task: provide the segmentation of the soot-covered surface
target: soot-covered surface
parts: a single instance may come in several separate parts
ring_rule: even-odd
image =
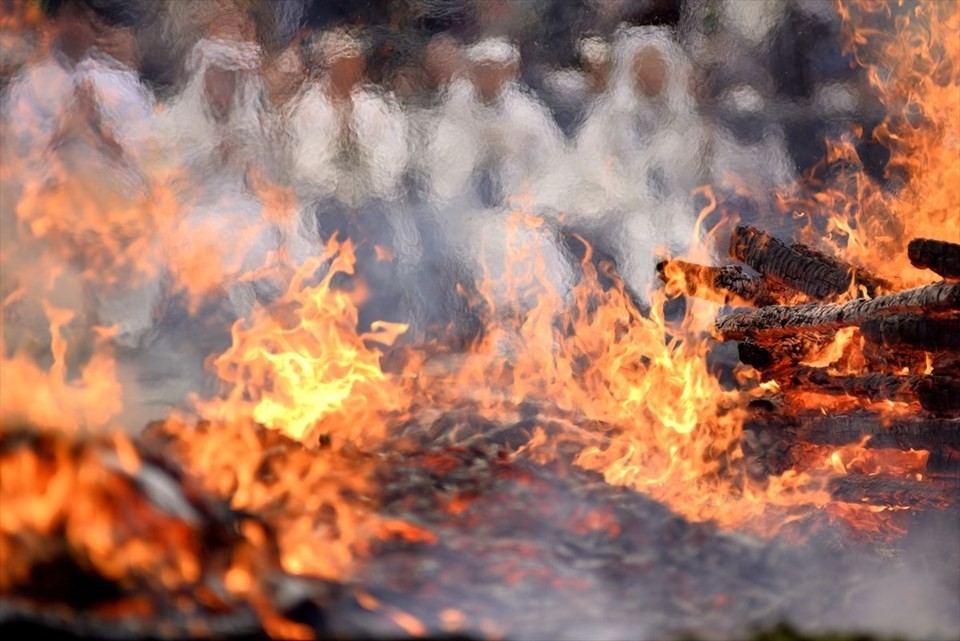
[[[389,639],[410,636],[528,639],[733,639],[786,622],[806,632],[838,630],[922,638],[953,638],[960,626],[956,604],[960,591],[942,567],[960,567],[954,512],[922,511],[905,517],[907,536],[889,542],[858,536],[843,522],[832,523],[827,513],[814,510],[782,528],[775,539],[722,531],[710,523],[691,523],[642,493],[609,485],[598,475],[561,460],[543,464],[510,444],[527,432],[524,424],[482,427],[496,434],[481,446],[398,444],[397,450],[380,453],[375,475],[380,491],[378,512],[421,529],[421,536],[377,540],[354,574],[343,583],[272,578],[271,599],[287,615],[306,624],[321,638]],[[88,638],[181,638],[214,634],[231,638],[257,638],[259,620],[249,608],[232,606],[198,626],[138,616],[110,623],[109,606],[69,611],[70,603],[30,610],[7,600],[3,608],[7,631],[23,633],[54,629]],[[225,550],[209,549],[204,555],[214,558]]]

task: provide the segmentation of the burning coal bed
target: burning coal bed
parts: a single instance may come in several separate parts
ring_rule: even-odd
[[[684,29],[625,24],[579,42],[588,73],[546,74],[594,92],[580,131],[565,133],[523,83],[521,49],[503,37],[458,41],[474,28],[438,34],[412,59],[383,34],[431,22],[410,8],[369,30],[295,25],[286,44],[265,36],[281,19],[257,20],[285,2],[157,3],[156,23],[135,30],[99,16],[107,2],[0,2],[3,59],[0,201],[0,627],[7,636],[50,635],[90,639],[376,639],[446,637],[519,640],[740,638],[784,624],[815,634],[834,631],[931,639],[960,638],[960,82],[960,13],[955,2],[760,3],[682,3]],[[733,86],[722,102],[738,112],[729,131],[698,90],[692,54],[707,68],[805,45],[806,30],[756,8],[770,4],[828,25],[814,48],[850,81],[765,112],[757,90]],[[772,121],[804,118],[811,108],[831,122],[821,163],[792,168]],[[728,57],[725,33],[781,20],[786,36]],[[480,33],[534,3],[476,2]],[[665,3],[570,3],[600,14]],[[170,83],[166,93],[144,84],[147,71]],[[514,20],[523,29],[541,26],[531,12]],[[371,82],[365,64],[385,65]]]
[[[549,403],[520,402],[489,419],[479,403],[398,414],[389,421],[392,436],[377,450],[343,446],[327,433],[299,441],[257,424],[155,422],[134,439],[122,435],[81,437],[5,426],[0,451],[4,475],[5,522],[2,618],[9,632],[54,631],[87,638],[252,638],[396,638],[455,635],[517,639],[730,638],[785,622],[810,630],[841,628],[947,637],[958,627],[957,588],[938,569],[960,567],[956,536],[958,443],[955,333],[937,331],[941,324],[957,324],[960,284],[949,280],[914,290],[841,303],[819,302],[842,292],[823,290],[825,269],[854,274],[864,287],[880,280],[800,245],[790,247],[754,228],[740,227],[733,234],[731,254],[756,268],[760,276],[747,277],[739,267],[712,268],[674,260],[659,265],[666,285],[700,296],[748,300],[762,308],[717,319],[718,337],[740,339],[739,354],[781,385],[754,399],[737,448],[744,454],[717,471],[715,482],[740,487],[742,501],[774,475],[804,470],[825,453],[844,472],[832,476],[821,504],[785,505],[774,538],[726,531],[713,521],[695,522],[643,491],[615,485],[576,462],[586,439],[602,447],[622,430]],[[878,343],[873,363],[882,371],[888,358],[916,358],[931,374],[836,376],[798,362],[835,341],[837,332],[853,324]],[[828,414],[797,408],[794,396],[815,392],[919,402],[920,406],[892,419],[863,408]],[[950,253],[934,267],[954,279],[959,246],[918,242],[910,246]],[[899,462],[898,474],[876,473],[882,459]],[[915,262],[929,268],[929,252],[911,251]],[[955,391],[922,391],[931,379]]]

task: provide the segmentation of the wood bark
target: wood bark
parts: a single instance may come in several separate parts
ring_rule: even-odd
[[[956,280],[960,279],[960,244],[943,241],[926,239],[914,239],[908,245],[908,257],[914,266],[923,269],[929,269],[946,279]]]
[[[751,312],[730,314],[719,317],[715,324],[717,332],[725,340],[737,340],[750,338],[770,340],[779,336],[786,336],[804,332],[833,330],[849,326],[856,326],[869,318],[881,313],[908,312],[943,312],[960,310],[960,283],[938,283],[882,296],[868,300],[855,300],[840,304],[821,304],[813,303],[795,306],[773,305]]]
[[[938,415],[960,415],[960,378],[944,376],[925,376],[917,385],[917,393],[920,404],[925,410]]]
[[[855,443],[865,436],[871,437],[866,447],[878,448],[921,449],[960,448],[960,418],[912,416],[884,417],[869,411],[838,413],[807,412],[788,416],[778,415],[760,415],[748,418],[743,429],[759,433],[768,433],[785,442],[806,442],[818,445],[843,445]]]
[[[943,316],[934,316],[913,312],[911,313],[885,314],[864,320],[860,325],[861,332],[866,340],[891,348],[917,350],[936,352],[941,351],[960,351],[960,314],[950,314]]]
[[[851,474],[832,479],[829,484],[831,493],[834,499],[857,504],[865,503],[880,506],[891,506],[908,507],[913,510],[922,509],[943,509],[958,506],[957,494],[949,488],[918,480],[880,475]]]
[[[808,245],[801,243],[794,243],[789,247],[793,250],[802,255],[822,261],[830,265],[848,275],[848,280],[852,276],[858,286],[862,286],[869,297],[874,297],[879,294],[890,292],[893,288],[892,283],[875,275],[862,267],[854,266],[848,263]]]
[[[749,226],[740,226],[735,229],[730,239],[730,256],[745,263],[762,274],[776,278],[791,287],[817,299],[823,300],[842,293],[850,288],[852,275],[831,262],[809,252],[801,253],[766,233]]]
[[[810,355],[826,346],[835,336],[835,332],[809,332],[802,334],[778,338],[770,341],[743,340],[738,343],[738,355],[741,362],[769,374],[773,374],[778,371],[795,365]]]
[[[891,400],[908,402],[917,400],[920,387],[930,379],[937,378],[932,384],[947,386],[953,380],[946,377],[931,377],[920,375],[898,375],[872,372],[859,375],[841,376],[833,375],[825,368],[800,366],[794,369],[780,379],[785,387],[813,391],[820,391],[832,394],[845,394],[874,401],[881,400]]]
[[[656,267],[660,280],[665,283],[670,282],[681,286],[684,294],[712,300],[726,304],[744,304],[760,307],[789,301],[794,294],[781,285],[768,279],[747,275],[740,266],[706,266],[679,260],[670,260],[659,263]],[[682,283],[677,283],[679,279],[672,276],[677,270],[682,274]]]

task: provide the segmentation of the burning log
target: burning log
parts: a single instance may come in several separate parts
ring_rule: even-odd
[[[856,326],[868,319],[882,313],[909,312],[943,312],[960,310],[960,284],[943,282],[881,296],[868,300],[859,299],[840,304],[825,304],[813,303],[794,306],[774,305],[751,312],[730,314],[719,317],[715,325],[717,332],[726,340],[738,340],[746,338],[772,339],[781,336],[788,336],[803,332],[832,330],[850,326]]]
[[[210,496],[170,461],[121,438],[70,437],[59,433],[41,433],[30,429],[5,427],[0,436],[0,466],[7,472],[18,470],[18,486],[5,488],[4,509],[6,519],[0,531],[0,545],[10,552],[0,572],[0,622],[17,621],[83,632],[94,638],[105,636],[156,637],[161,630],[165,636],[180,637],[248,634],[260,630],[265,616],[273,616],[306,598],[306,588],[286,575],[281,567],[273,530],[258,518],[233,511],[228,504]],[[230,589],[230,571],[250,577],[250,585]],[[43,500],[44,519],[32,517]]]
[[[741,362],[754,367],[769,375],[786,367],[791,367],[812,353],[825,347],[834,337],[834,332],[824,333],[811,332],[764,342],[752,340],[743,340],[738,343],[738,355]]]
[[[872,276],[865,276],[858,270],[811,248],[804,247],[799,250],[795,247],[790,247],[766,233],[749,226],[736,227],[731,237],[729,255],[747,264],[759,272],[777,279],[797,290],[821,300],[846,292],[850,288],[852,279],[857,285],[865,286],[868,294],[874,295],[883,282]]]
[[[917,392],[920,403],[923,408],[935,414],[948,415],[960,414],[960,379],[952,377],[936,376],[927,376],[920,380],[917,387]]]
[[[926,449],[960,448],[960,419],[954,418],[907,416],[887,418],[865,410],[841,414],[823,414],[819,412],[801,413],[789,416],[760,416],[749,419],[745,422],[744,429],[759,434],[776,434],[778,439],[785,442],[806,442],[819,445],[845,445],[859,442],[865,436],[871,436],[867,446],[873,448]]]
[[[879,316],[867,319],[860,324],[860,330],[865,339],[874,343],[878,343],[887,348],[918,350],[935,352],[944,351],[960,351],[960,315],[954,314],[943,316],[931,316],[919,313],[899,313]]]
[[[786,288],[767,278],[756,277],[745,274],[740,266],[704,266],[680,260],[670,260],[658,263],[656,267],[660,280],[665,283],[674,283],[680,286],[686,295],[706,298],[727,304],[731,303],[748,304],[760,307],[786,302],[791,296],[792,292],[788,292]]]
[[[924,408],[937,413],[945,413],[960,410],[960,380],[951,377],[941,376],[907,375],[902,376],[882,373],[869,373],[853,376],[839,376],[830,374],[826,368],[800,367],[790,372],[784,379],[787,385],[804,388],[813,388],[833,394],[844,394],[874,400],[891,400],[909,402],[919,399]]]
[[[936,448],[930,452],[925,471],[928,473],[951,473],[960,474],[960,447],[952,447],[949,446]]]
[[[861,475],[845,475],[831,480],[830,489],[834,499],[854,503],[865,503],[879,506],[898,507],[909,507],[913,510],[954,508],[958,503],[958,497],[951,489],[916,480],[878,475]]]
[[[923,269],[929,269],[946,279],[960,280],[960,244],[943,241],[924,239],[914,239],[908,245],[908,257],[914,266]]]
[[[789,248],[805,256],[828,263],[846,274],[853,274],[857,285],[864,287],[867,294],[871,297],[891,291],[893,287],[892,283],[873,274],[864,268],[848,263],[808,245],[801,243],[794,243]]]

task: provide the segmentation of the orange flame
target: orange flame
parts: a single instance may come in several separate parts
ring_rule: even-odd
[[[956,44],[960,25],[960,9],[955,2],[901,3],[866,1],[856,3],[836,2],[846,41],[846,50],[866,72],[871,85],[886,107],[887,116],[871,135],[892,154],[884,172],[891,184],[883,187],[867,175],[850,139],[828,142],[827,164],[842,161],[850,168],[825,185],[813,181],[813,194],[806,201],[804,213],[810,218],[805,240],[824,243],[842,257],[904,287],[932,282],[933,274],[914,269],[907,260],[906,244],[915,237],[960,242],[960,53]],[[814,225],[824,216],[827,223],[824,230]]]
[[[388,323],[375,323],[371,332],[360,336],[356,330],[358,319],[357,304],[350,293],[332,288],[331,282],[336,276],[352,274],[355,260],[351,241],[339,243],[334,239],[328,242],[324,256],[307,261],[294,278],[286,295],[273,306],[256,310],[250,322],[238,321],[233,328],[233,346],[215,360],[216,369],[222,380],[233,386],[223,398],[199,405],[202,414],[210,418],[231,422],[241,422],[250,417],[262,424],[300,440],[321,432],[346,442],[365,444],[377,443],[386,434],[383,414],[406,406],[402,389],[380,369],[380,351],[367,346],[366,341],[390,345],[407,326]],[[332,261],[319,283],[311,286],[306,283],[328,258]]]

